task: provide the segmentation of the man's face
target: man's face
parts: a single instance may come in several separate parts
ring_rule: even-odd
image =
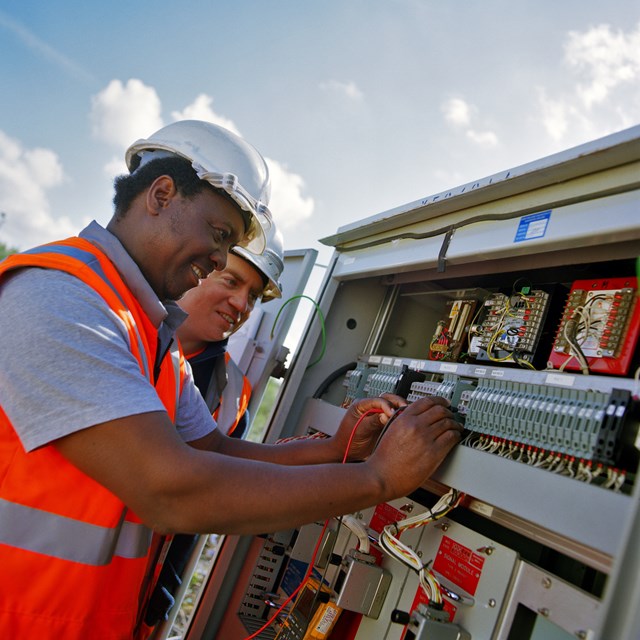
[[[179,302],[182,308],[190,314],[184,324],[188,326],[189,333],[199,340],[210,342],[222,340],[238,329],[248,318],[256,302],[260,298],[263,288],[262,278],[258,271],[248,262],[234,254],[229,254],[226,268],[222,271],[214,271],[195,288],[188,291]]]
[[[162,300],[177,300],[188,290],[195,287],[213,271],[225,268],[229,249],[240,240],[244,232],[244,224],[241,214],[233,202],[212,190],[206,189],[192,198],[186,198],[176,193],[168,202],[163,211],[164,218],[160,240],[154,244],[150,258],[150,268],[157,276],[152,285]]]

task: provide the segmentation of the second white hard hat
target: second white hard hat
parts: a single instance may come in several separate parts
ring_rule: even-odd
[[[145,139],[138,140],[127,149],[125,158],[129,170],[133,172],[139,165],[145,154],[153,155],[153,151],[163,151],[178,155],[190,161],[199,178],[226,192],[242,210],[250,214],[248,228],[239,245],[245,247],[253,254],[260,254],[266,247],[266,237],[273,225],[272,217],[268,207],[270,192],[269,172],[265,160],[255,148],[243,139],[225,128],[208,122],[196,120],[183,120],[169,124]]]
[[[267,233],[265,250],[260,254],[256,254],[243,247],[236,245],[230,251],[248,262],[254,267],[265,277],[267,281],[262,294],[262,301],[265,302],[275,298],[282,298],[282,286],[280,282],[280,278],[284,268],[284,251],[282,234],[281,234],[274,224]]]

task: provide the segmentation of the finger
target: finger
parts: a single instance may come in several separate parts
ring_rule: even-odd
[[[404,407],[408,405],[408,402],[403,397],[390,393],[384,393],[379,396],[389,402],[393,406],[397,408],[400,407]]]
[[[432,398],[425,398],[404,407],[399,407],[396,411],[398,416],[398,420],[403,422],[417,420],[422,424],[428,425],[444,418],[453,419],[453,413],[448,407],[448,400],[438,397]],[[385,426],[390,419],[382,414],[378,416],[382,424]]]
[[[378,414],[378,419],[382,426],[386,426],[388,422],[396,416],[400,415],[405,409],[406,405],[404,405],[396,408],[390,415],[382,414]]]
[[[395,409],[386,398],[380,397],[361,399],[355,406],[357,413],[361,415],[372,409],[380,409],[388,418],[392,415]]]
[[[450,432],[454,436],[461,437],[464,430],[463,426],[455,420],[450,418],[444,418],[431,424],[429,427],[430,434],[434,440],[438,440],[442,436]]]
[[[444,458],[453,448],[459,444],[462,438],[462,432],[454,428],[450,428],[442,431],[432,442],[430,448],[431,452],[438,454]]]
[[[450,401],[443,397],[437,396],[428,396],[430,397],[421,398],[409,404],[403,413],[406,415],[418,415],[427,411],[436,406],[440,406],[446,408],[450,407]]]

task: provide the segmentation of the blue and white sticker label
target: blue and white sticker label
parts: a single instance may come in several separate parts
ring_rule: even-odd
[[[551,210],[524,216],[520,220],[514,242],[520,242],[544,237],[547,230],[551,214]]]

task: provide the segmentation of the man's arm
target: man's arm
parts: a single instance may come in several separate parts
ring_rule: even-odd
[[[286,445],[266,445],[237,441],[245,455],[250,452],[260,460],[213,451],[202,451],[184,444],[175,432],[166,414],[159,412],[146,413],[103,423],[56,440],[56,448],[72,463],[116,494],[150,526],[162,532],[208,532],[250,534],[283,529],[368,507],[410,493],[430,475],[460,438],[460,427],[440,401],[425,399],[412,404],[393,423],[374,453],[364,463],[343,465],[329,460],[322,462],[318,457],[335,457],[335,451],[321,441],[293,442]],[[315,456],[311,447],[320,445]]]
[[[382,429],[397,408],[406,406],[406,401],[399,396],[384,393],[381,398],[366,398],[353,403],[343,418],[334,436],[324,440],[295,439],[275,447],[228,437],[216,429],[200,439],[189,441],[189,445],[203,450],[214,451],[230,455],[273,462],[280,464],[317,464],[342,461],[348,448],[348,460],[362,460],[369,455]],[[357,425],[357,430],[352,439],[352,432]]]

